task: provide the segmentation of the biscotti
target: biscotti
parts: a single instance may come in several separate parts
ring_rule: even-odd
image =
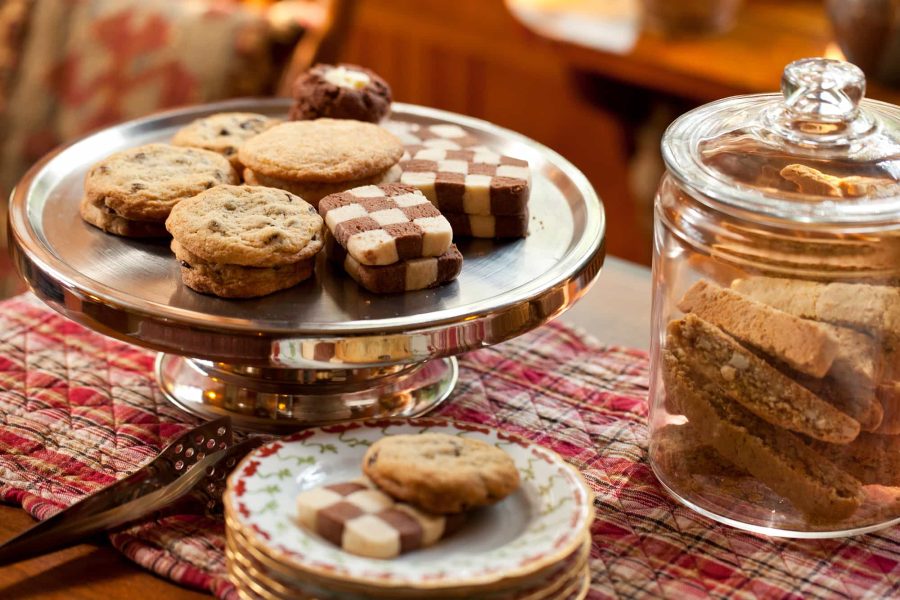
[[[747,471],[768,487],[786,498],[813,522],[834,522],[851,516],[862,503],[862,489],[859,482],[805,445],[799,436],[761,419],[722,393],[721,388],[693,369],[693,365],[684,361],[685,352],[666,349],[663,353],[663,375],[668,394],[677,394],[692,427],[703,434],[703,439],[728,461]],[[684,348],[678,340],[684,339],[680,331],[682,323],[677,321],[670,325],[667,348]]]
[[[809,442],[810,447],[822,456],[850,474],[864,484],[875,484],[891,486],[900,486],[900,436],[871,433],[863,433],[848,445],[836,445],[813,441]]]
[[[864,284],[834,283],[821,283],[801,280],[763,277],[753,277],[734,281],[731,288],[758,301],[803,318],[823,321],[867,332],[879,339],[886,335],[894,337],[900,336],[900,289],[894,287]]]
[[[679,309],[686,313],[692,313],[717,326],[733,337],[785,363],[797,371],[816,377],[823,377],[831,368],[838,349],[838,340],[819,324],[805,320],[745,297],[734,291],[716,286],[704,280],[700,280],[689,289],[678,304]]]
[[[769,423],[828,442],[845,444],[855,439],[860,430],[859,423],[793,380],[789,378],[715,326],[693,314],[670,323],[667,337],[668,351],[674,354],[694,371],[719,387],[723,393]]]

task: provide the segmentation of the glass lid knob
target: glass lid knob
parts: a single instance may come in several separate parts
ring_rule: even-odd
[[[856,117],[859,103],[864,96],[866,84],[864,73],[855,65],[841,61],[822,58],[808,58],[795,61],[786,66],[782,75],[781,88],[788,113],[794,120],[824,123],[850,121]]]

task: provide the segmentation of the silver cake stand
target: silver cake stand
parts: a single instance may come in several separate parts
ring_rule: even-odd
[[[343,272],[320,257],[314,278],[288,290],[254,300],[229,300],[198,294],[181,284],[178,265],[165,241],[140,241],[108,235],[82,222],[78,214],[84,176],[90,165],[113,152],[136,145],[168,140],[179,127],[199,117],[222,111],[252,111],[283,118],[289,105],[284,99],[251,99],[212,104],[164,113],[108,128],[53,152],[33,167],[12,193],[9,224],[12,254],[20,271],[35,294],[58,312],[103,334],[158,351],[155,374],[168,400],[188,412],[208,418],[229,414],[239,428],[280,432],[308,425],[379,416],[418,416],[447,399],[459,376],[455,355],[512,339],[558,316],[586,292],[603,265],[605,221],[601,202],[582,173],[556,153],[520,135],[476,119],[412,105],[394,104],[393,123],[453,123],[466,127],[502,153],[529,160],[534,175],[528,238],[514,241],[457,240],[465,261],[458,281],[436,289],[383,297],[365,292]]]

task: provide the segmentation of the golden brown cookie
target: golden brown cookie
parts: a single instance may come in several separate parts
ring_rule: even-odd
[[[177,146],[185,146],[201,148],[215,152],[222,155],[230,161],[232,165],[239,173],[242,167],[238,158],[238,150],[244,142],[279,122],[278,121],[257,113],[251,113],[230,112],[228,113],[219,113],[195,120],[175,133],[172,143]]]
[[[323,247],[322,234],[323,221],[313,206],[294,195],[278,189],[255,186],[220,186],[188,199],[174,208],[166,223],[167,229],[184,249],[211,263],[260,267],[271,267],[292,264],[314,256]]]
[[[311,121],[298,121],[279,124],[248,140],[239,150],[239,160],[257,174],[300,182],[313,182],[324,183],[357,180],[382,174],[398,162],[403,153],[403,148],[399,140],[386,130],[374,124],[350,120],[319,119]]]
[[[82,200],[80,206],[80,215],[84,221],[106,232],[125,237],[142,238],[168,237],[169,235],[163,223],[154,221],[137,221],[125,219],[119,216],[97,199],[92,199],[86,196]]]
[[[299,196],[317,208],[319,200],[329,195],[366,185],[377,185],[395,182],[400,179],[401,169],[395,164],[386,171],[367,178],[342,182],[319,183],[309,182],[298,182],[290,180],[256,173],[250,169],[244,169],[243,174],[245,183],[249,185],[260,185],[282,189]]]
[[[182,200],[218,185],[238,183],[237,176],[228,160],[219,154],[198,148],[180,147],[164,144],[149,144],[115,153],[93,166],[85,178],[85,195],[97,204],[102,203],[122,218],[138,221],[164,221],[173,207]]]
[[[210,294],[225,298],[247,298],[263,296],[291,287],[312,276],[316,258],[312,257],[294,263],[272,267],[250,267],[238,265],[211,263],[185,249],[174,239],[171,243],[171,249],[180,263],[182,280],[189,287],[198,292]]]
[[[441,514],[456,513],[472,508],[494,504],[515,491],[519,485],[519,473],[511,458],[503,451],[484,441],[437,433],[425,433],[417,435],[395,435],[380,439],[369,448],[363,460],[363,471],[382,490],[395,498],[406,501],[428,511]]]

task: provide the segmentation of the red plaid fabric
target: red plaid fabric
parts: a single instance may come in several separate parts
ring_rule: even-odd
[[[591,559],[593,579],[589,598],[809,598],[813,597],[884,598],[900,596],[900,529],[894,528],[862,537],[821,541],[772,540],[719,525],[673,502],[657,483],[646,460],[647,358],[643,352],[601,345],[556,322],[507,343],[462,356],[460,386],[438,415],[486,424],[519,433],[555,450],[581,469],[598,496]],[[195,423],[163,401],[152,379],[152,353],[98,335],[62,318],[28,295],[0,303],[0,499],[19,503],[37,518],[46,518],[60,508],[137,468],[156,454],[166,441]],[[148,521],[109,537],[113,545],[139,564],[177,582],[208,591],[223,599],[235,597],[225,575],[223,523],[190,515]]]

